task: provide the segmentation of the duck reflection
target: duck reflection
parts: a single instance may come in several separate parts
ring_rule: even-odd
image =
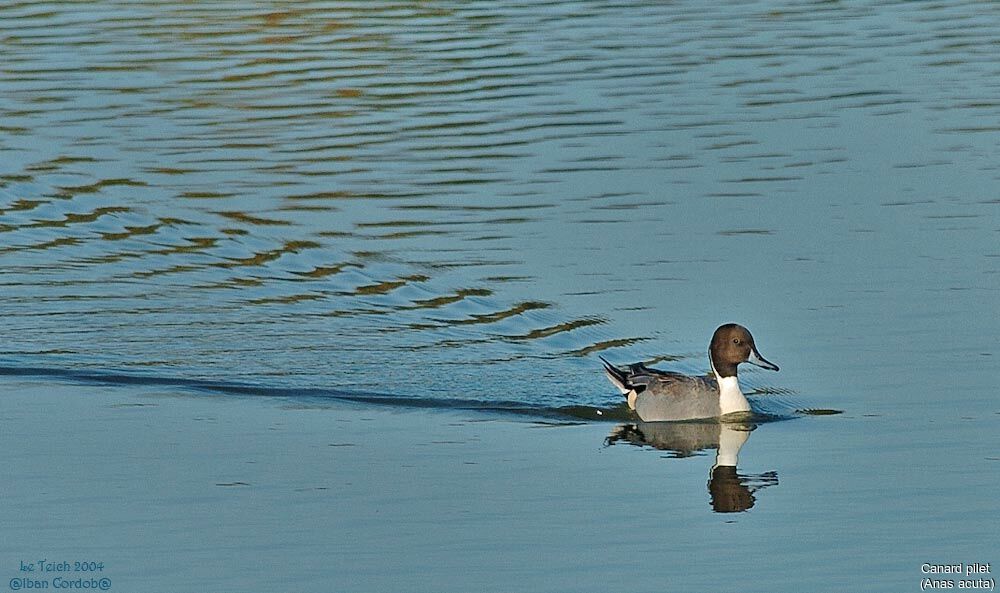
[[[739,452],[757,425],[746,423],[689,422],[640,422],[633,424],[623,424],[616,427],[605,441],[607,445],[626,443],[642,447],[650,447],[670,452],[672,457],[689,457],[703,450],[716,449],[716,459],[709,476],[708,487],[713,511],[722,513],[746,511],[753,507],[756,501],[755,494],[761,489],[778,484],[777,472],[771,471],[760,474],[744,474],[737,471]]]

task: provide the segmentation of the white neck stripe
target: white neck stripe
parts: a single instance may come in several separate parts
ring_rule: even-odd
[[[736,412],[749,412],[751,408],[748,401],[741,391],[738,381],[737,376],[727,377],[719,377],[716,372],[716,377],[719,385],[720,401],[720,413],[723,415]]]

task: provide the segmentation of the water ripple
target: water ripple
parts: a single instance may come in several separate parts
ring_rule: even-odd
[[[891,274],[915,244],[890,229],[918,229],[923,245],[950,246],[955,236],[995,243],[995,159],[1000,105],[989,91],[1000,66],[995,48],[1000,30],[989,6],[963,2],[871,4],[608,1],[423,3],[301,2],[279,8],[221,2],[121,1],[100,4],[56,1],[43,4],[14,1],[0,10],[0,264],[3,268],[5,354],[31,358],[42,368],[164,368],[190,378],[275,379],[279,388],[341,389],[362,377],[385,393],[419,392],[432,399],[460,389],[471,399],[557,406],[616,402],[591,365],[594,354],[616,348],[637,359],[698,360],[690,351],[702,328],[749,297],[722,303],[720,277],[748,286],[750,273],[732,256],[753,247],[772,268],[760,272],[768,287],[817,287],[826,294],[860,294],[825,281],[830,245],[870,260],[854,246],[906,245],[872,277]],[[858,181],[859,171],[886,186]]]

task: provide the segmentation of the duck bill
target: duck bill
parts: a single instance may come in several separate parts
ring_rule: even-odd
[[[779,367],[760,356],[759,352],[757,352],[756,348],[751,348],[747,362],[769,370],[778,371]]]

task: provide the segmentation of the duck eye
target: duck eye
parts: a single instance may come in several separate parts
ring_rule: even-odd
[[[739,345],[740,343],[740,339],[738,338],[734,338],[733,341],[734,344]]]

